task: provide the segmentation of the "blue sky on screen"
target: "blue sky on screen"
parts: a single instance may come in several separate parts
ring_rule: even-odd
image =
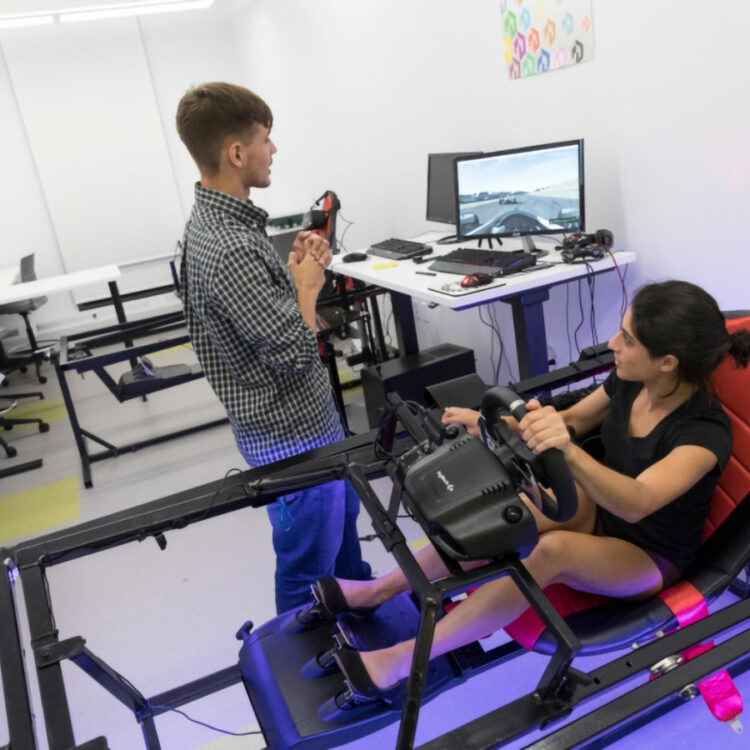
[[[537,189],[569,182],[578,182],[578,146],[572,145],[536,151],[480,158],[458,163],[458,193],[464,195],[470,195],[482,192],[501,192],[532,191]]]

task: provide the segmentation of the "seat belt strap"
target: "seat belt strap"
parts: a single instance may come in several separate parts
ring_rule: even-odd
[[[743,709],[742,699],[730,675],[725,669],[698,682],[696,686],[714,717],[720,721],[728,723],[737,734],[742,734],[742,724],[738,717]],[[693,585],[686,581],[682,581],[660,593],[659,597],[676,617],[680,627],[684,627],[705,617],[709,614],[706,600]],[[683,661],[688,661],[713,648],[713,641],[689,647],[681,652]]]

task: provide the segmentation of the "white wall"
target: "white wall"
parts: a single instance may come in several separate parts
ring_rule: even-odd
[[[233,48],[228,28],[232,21],[225,5],[219,4],[207,10],[188,13],[145,16],[137,20],[163,131],[185,219],[192,203],[193,184],[198,178],[197,171],[175,132],[174,119],[177,103],[188,86],[207,80],[237,80],[241,78],[238,56]],[[3,232],[0,266],[10,266],[27,253],[36,252],[36,269],[39,276],[59,274],[71,269],[65,267],[20,113],[4,56],[0,55],[0,162],[3,166],[0,188],[0,216]],[[84,314],[77,311],[72,294],[67,293],[50,297],[48,303],[33,315],[32,320],[43,331],[71,325],[76,321],[102,320],[112,316],[112,311],[106,308]],[[90,173],[91,181],[106,191],[108,174],[118,167],[99,153],[92,154],[91,161],[80,166]],[[129,271],[140,288],[148,285],[150,268],[146,267]],[[18,317],[0,316],[0,326],[18,329],[21,325]],[[139,218],[131,213],[126,203],[121,208],[122,222],[131,225]],[[15,31],[0,32],[0,48],[17,40]],[[130,310],[164,303],[163,298],[125,305]],[[136,115],[123,97],[122,116],[125,123]],[[99,21],[80,25],[79,29],[96,35]],[[92,296],[103,296],[108,292],[103,284],[99,295],[92,289]],[[45,76],[45,67],[40,60],[39,77]],[[33,34],[35,29],[21,29],[20,34]],[[158,283],[165,283],[164,274],[159,273]],[[89,266],[97,265],[96,259],[89,259]],[[124,24],[133,24],[132,19],[123,19]],[[45,28],[38,31],[48,34],[52,29]],[[123,286],[127,289],[130,281],[127,277]],[[143,174],[142,179],[147,183],[149,174]],[[49,118],[54,119],[55,113],[51,109]]]
[[[701,13],[687,5],[630,0],[626,3],[592,2],[596,52],[594,61],[518,81],[509,81],[503,60],[500,12],[498,0],[379,0],[299,2],[292,0],[258,0],[238,7],[237,35],[248,41],[241,49],[246,82],[267,97],[275,112],[274,134],[279,145],[273,184],[264,199],[273,209],[333,187],[342,199],[342,214],[355,222],[346,243],[358,247],[383,237],[415,234],[424,227],[426,156],[429,151],[490,150],[579,137],[585,138],[587,228],[609,227],[619,247],[637,251],[639,260],[628,276],[631,288],[647,280],[680,277],[705,285],[726,309],[750,307],[746,286],[745,210],[750,200],[750,112],[744,31],[750,22],[750,5],[739,0],[720,0]],[[421,323],[420,338],[466,341],[467,332],[482,330],[473,340],[485,372],[486,335],[471,312],[456,314],[432,311],[432,330]],[[614,273],[597,280],[599,338],[605,338],[617,327],[620,299]],[[565,291],[557,288],[546,311],[549,340],[560,360],[568,349],[565,321]],[[509,328],[509,309],[501,304],[501,318]],[[577,304],[571,306],[570,319],[577,325]]]
[[[426,154],[432,151],[489,150],[580,137],[585,138],[588,228],[608,227],[614,232],[617,246],[637,251],[639,259],[629,274],[630,287],[651,279],[681,277],[704,284],[726,309],[750,307],[745,288],[745,211],[750,199],[750,114],[744,32],[750,23],[750,5],[740,0],[719,0],[701,14],[686,4],[593,0],[596,57],[591,62],[519,81],[509,81],[504,65],[498,0],[317,0],[218,0],[210,11],[143,18],[140,24],[184,212],[189,209],[195,171],[172,126],[176,102],[190,83],[224,78],[249,86],[267,99],[275,114],[274,137],[278,146],[271,188],[252,197],[273,213],[300,209],[330,187],[341,196],[343,217],[355,222],[345,240],[351,249],[388,236],[409,236],[425,229]],[[4,235],[3,263],[36,248],[41,273],[61,272],[58,252],[5,69],[0,62],[0,162],[8,166],[0,190]],[[419,310],[422,343],[441,340],[471,341],[480,356],[480,372],[488,374],[487,338],[473,311],[458,315],[438,310]],[[618,323],[619,299],[614,273],[598,279],[599,337],[604,339]],[[566,359],[565,290],[556,289],[546,310],[549,340],[559,359]],[[56,299],[36,315],[41,319],[63,304]],[[509,330],[509,309],[501,303],[499,315]],[[569,315],[577,325],[577,300]]]

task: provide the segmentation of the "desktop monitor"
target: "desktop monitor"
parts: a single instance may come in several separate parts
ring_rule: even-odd
[[[462,153],[434,153],[428,155],[427,206],[425,218],[429,221],[452,224],[456,224],[456,208],[455,169],[454,163],[456,158],[463,157],[475,156],[482,152],[464,152]]]
[[[460,157],[455,160],[456,186],[456,224],[458,237],[495,238],[523,236],[525,249],[534,249],[530,235],[575,232],[584,230],[584,194],[583,139],[507,150],[470,157]]]

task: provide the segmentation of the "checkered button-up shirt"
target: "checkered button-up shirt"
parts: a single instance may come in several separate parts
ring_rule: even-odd
[[[276,252],[265,231],[268,214],[251,203],[196,184],[195,203],[183,237],[182,289],[187,325],[196,354],[208,380],[227,411],[240,450],[251,466],[266,464],[345,437],[324,366],[319,358],[316,336],[305,322],[297,303],[293,279]]]

